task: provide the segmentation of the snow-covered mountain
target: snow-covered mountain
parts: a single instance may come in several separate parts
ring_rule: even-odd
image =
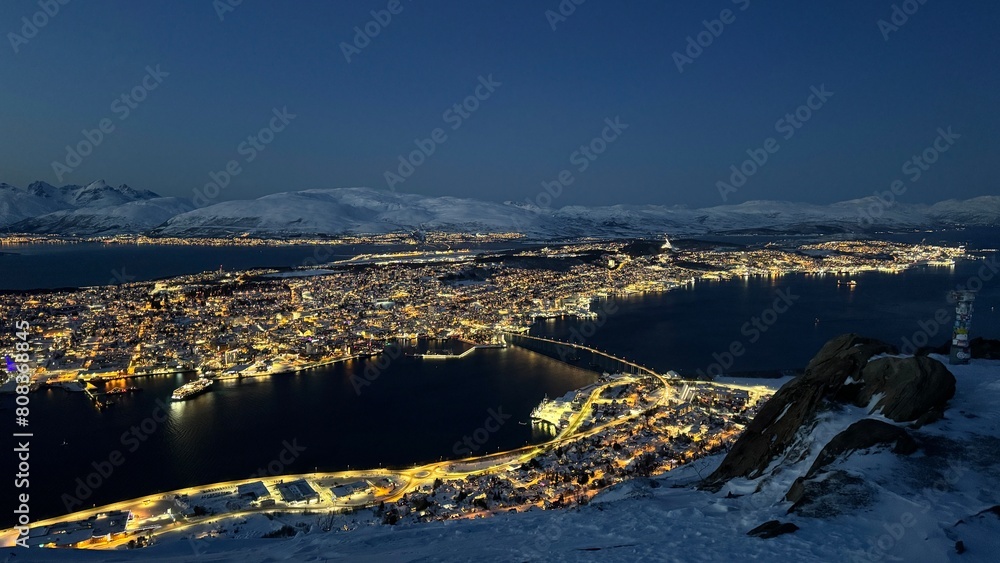
[[[256,199],[224,202],[176,216],[155,232],[162,234],[188,236],[205,236],[242,233],[281,235],[361,233],[382,233],[413,230],[420,228],[451,231],[488,232],[523,230],[536,233],[544,224],[544,214],[510,205],[448,197],[431,198],[413,194],[394,193],[366,188],[344,188],[340,189],[322,189],[273,194]]]
[[[80,235],[107,235],[125,233],[140,233],[148,231],[162,224],[173,216],[192,210],[192,204],[185,200],[173,197],[156,197],[100,207],[86,207],[56,211],[18,222],[10,227],[11,232],[27,232],[41,234]]]
[[[274,235],[307,234],[378,233],[422,228],[449,231],[514,231],[541,237],[590,236],[631,236],[657,233],[696,234],[769,229],[790,232],[860,232],[888,228],[926,228],[962,225],[973,226],[1000,225],[1000,196],[987,196],[965,201],[947,201],[932,206],[900,203],[887,206],[874,197],[828,205],[759,201],[700,209],[682,207],[617,205],[601,207],[572,206],[552,208],[512,202],[496,203],[454,197],[429,197],[359,188],[342,188],[280,193],[249,201],[223,202],[174,217],[157,230],[160,234],[188,236],[246,233]]]
[[[122,224],[131,233],[135,229],[144,230],[157,226],[171,216],[191,209],[190,205],[182,205],[177,198],[167,198],[174,203],[164,202],[153,207],[161,210],[158,214],[147,211],[148,221],[135,221],[143,213],[137,213],[135,208],[118,208],[123,205],[142,203],[161,197],[148,190],[136,190],[125,184],[116,187],[108,184],[102,179],[84,186],[68,185],[57,187],[39,180],[22,189],[5,183],[0,185],[0,228],[5,228],[9,231],[69,234],[74,231],[76,225],[83,226],[86,222],[71,219],[76,211],[84,211],[79,217],[88,217],[93,220],[105,215],[105,222]],[[83,228],[81,232],[93,232]]]
[[[868,232],[873,230],[937,228],[955,226],[1000,226],[1000,196],[985,196],[964,201],[950,200],[932,205],[884,202],[872,197],[826,205],[768,201],[757,201],[699,209],[678,206],[638,205],[542,207],[525,202],[490,202],[468,198],[432,197],[357,187],[282,192],[251,200],[226,201],[196,209],[179,198],[161,198],[152,192],[135,190],[125,185],[113,187],[100,180],[89,185],[55,187],[39,181],[24,189],[0,183],[0,225],[9,231],[60,234],[148,233],[175,236],[221,236],[247,233],[264,236],[371,234],[423,229],[456,232],[520,232],[530,237],[545,238],[592,236],[617,237],[668,233],[678,235],[764,231],[795,233]]]

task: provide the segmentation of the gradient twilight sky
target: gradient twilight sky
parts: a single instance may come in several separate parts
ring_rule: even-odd
[[[220,19],[216,6],[236,0],[69,1],[24,43],[13,38],[40,8],[37,0],[0,1],[0,28],[6,39],[0,50],[0,180],[23,186],[37,178],[55,184],[84,184],[99,178],[187,198],[234,158],[243,166],[219,199],[246,199],[280,191],[349,186],[387,187],[384,175],[438,126],[448,137],[396,190],[409,193],[524,201],[567,168],[575,179],[553,205],[656,204],[721,205],[717,184],[770,136],[781,146],[728,202],[777,199],[823,203],[867,196],[906,176],[900,167],[933,143],[940,127],[962,135],[917,182],[908,183],[906,202],[928,202],[998,193],[993,167],[1000,149],[998,42],[1000,2],[983,0],[776,2],[759,0],[645,1],[585,0],[553,28],[544,12],[559,12],[560,0],[497,0],[476,2],[401,0],[402,10],[348,63],[340,47],[390,1],[243,1]],[[79,143],[105,117],[116,126],[80,165],[58,182],[51,162],[66,159],[66,145]],[[238,152],[239,144],[268,124],[274,108],[286,107],[296,116],[251,163]],[[727,8],[736,18],[680,73],[672,56]],[[807,101],[813,85],[835,93],[788,141],[775,131],[775,122]],[[581,173],[571,153],[601,134],[605,119],[617,117],[629,127]],[[141,83],[148,64],[170,74],[124,120],[112,107],[114,100]],[[501,83],[455,131],[442,114],[474,92],[481,75]],[[877,22],[892,17],[894,3],[920,6],[886,41]]]

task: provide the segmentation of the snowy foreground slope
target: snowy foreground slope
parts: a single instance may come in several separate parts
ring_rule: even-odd
[[[152,548],[130,552],[75,552],[9,548],[0,551],[0,557],[10,561],[239,561],[248,562],[313,561],[715,561],[748,560],[775,561],[996,561],[1000,548],[1000,515],[987,510],[1000,505],[1000,361],[974,360],[969,366],[947,366],[957,379],[956,392],[940,420],[917,429],[906,429],[920,447],[917,452],[904,457],[880,447],[856,452],[827,466],[858,478],[854,485],[838,487],[815,505],[811,515],[787,514],[791,503],[783,499],[793,482],[807,471],[828,441],[853,423],[868,417],[891,423],[889,419],[855,406],[823,411],[815,425],[800,433],[794,448],[775,460],[760,478],[730,480],[716,493],[694,488],[720,464],[722,455],[706,458],[651,481],[635,481],[602,493],[590,505],[574,509],[505,514],[488,519],[391,527],[368,527],[349,532],[307,533],[288,539],[223,539],[166,541]],[[794,523],[800,530],[768,540],[745,535],[747,531],[770,519]],[[964,543],[965,553],[955,551],[958,540]]]

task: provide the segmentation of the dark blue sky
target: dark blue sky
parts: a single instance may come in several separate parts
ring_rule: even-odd
[[[559,0],[456,2],[402,0],[402,9],[348,64],[341,49],[389,0],[342,2],[245,0],[221,20],[211,0],[67,2],[24,43],[14,37],[39,9],[38,0],[4,0],[0,5],[0,82],[0,181],[23,185],[37,178],[53,183],[84,183],[99,178],[187,198],[233,159],[241,168],[220,199],[251,198],[277,191],[344,186],[386,187],[385,172],[440,126],[448,138],[396,190],[497,200],[533,198],[565,168],[574,179],[552,205],[635,203],[714,205],[722,203],[716,184],[770,136],[780,147],[728,202],[773,198],[823,203],[867,196],[902,178],[904,162],[932,145],[941,126],[962,136],[901,196],[911,203],[997,193],[994,166],[999,146],[998,2],[929,0],[886,40],[876,21],[891,19],[893,1],[781,2],[730,0],[672,2],[587,0],[553,30],[544,12],[559,9]],[[672,56],[726,8],[736,19],[680,73]],[[777,121],[807,101],[811,86],[823,85],[835,94],[788,140],[774,130]],[[116,128],[59,182],[51,163],[67,161],[66,147],[86,140],[80,131],[97,127],[105,117]],[[617,116],[629,126],[583,172],[571,153],[601,134],[605,119]],[[271,121],[273,108],[286,108],[296,116],[250,163],[237,147]],[[455,130],[442,113],[475,92],[480,75],[501,83]],[[148,64],[170,74],[124,119],[114,100],[142,83]]]

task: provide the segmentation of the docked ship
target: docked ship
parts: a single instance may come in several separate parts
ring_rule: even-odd
[[[202,378],[197,379],[197,380],[187,383],[176,389],[173,393],[171,398],[174,400],[186,400],[209,390],[210,390],[214,380]]]

